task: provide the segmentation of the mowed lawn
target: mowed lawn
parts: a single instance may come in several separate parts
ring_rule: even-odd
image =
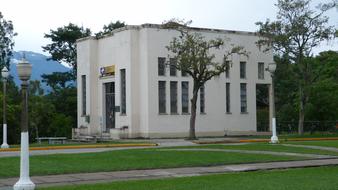
[[[234,153],[218,152],[186,151],[163,151],[153,148],[148,149],[120,150],[106,152],[94,153],[70,154],[47,155],[35,156],[30,156],[30,171],[31,175],[46,175],[72,173],[84,173],[110,171],[141,169],[168,168],[196,166],[207,166],[229,164],[262,162],[275,161],[296,160],[305,159],[301,157],[289,156],[279,156],[255,154]],[[19,176],[19,157],[7,157],[3,158],[0,158],[0,178],[5,178]]]
[[[126,181],[98,184],[82,185],[46,188],[38,188],[45,190],[55,190],[59,189],[66,190],[105,190],[109,189],[116,190],[190,190],[223,190],[227,189],[240,190],[338,190],[338,166],[332,167],[307,168],[299,169],[278,170],[268,171],[249,172],[215,175],[192,177],[164,179],[133,181]]]
[[[100,145],[98,146],[105,145],[117,145],[134,144],[155,144],[149,141],[111,141],[92,143],[82,143],[72,142],[68,142],[64,144],[49,144],[48,142],[44,141],[42,143],[38,143],[34,142],[35,143],[30,143],[29,147],[46,147],[63,146],[85,146]],[[18,144],[14,144],[16,145],[10,145],[10,148],[18,148],[21,146]]]
[[[329,147],[338,148],[338,140],[329,140],[325,141],[289,141],[284,143],[289,144],[305,145],[316,146],[320,146]]]
[[[242,143],[244,144],[230,145],[224,144],[204,145],[198,146],[180,147],[176,147],[173,149],[180,149],[184,148],[195,149],[205,148],[212,149],[218,149],[239,150],[260,151],[284,152],[295,153],[314,154],[329,155],[338,156],[338,152],[331,151],[325,150],[321,150],[308,148],[298,147],[294,147],[286,146],[282,144],[257,143],[252,143],[248,144]],[[324,141],[319,143],[317,145],[319,146],[320,143],[324,146],[325,142],[329,145],[331,144],[327,141],[328,142]],[[332,142],[331,145],[333,145],[338,142],[337,140],[336,142]],[[295,142],[295,144],[300,144],[300,142]],[[174,148],[170,148],[168,149],[172,149]],[[289,144],[290,142],[286,143]]]

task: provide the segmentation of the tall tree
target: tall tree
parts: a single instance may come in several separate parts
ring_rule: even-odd
[[[246,54],[242,47],[232,47],[226,52],[224,45],[224,40],[219,38],[211,40],[206,40],[202,35],[191,30],[188,26],[190,22],[185,23],[177,20],[172,20],[163,24],[163,28],[173,29],[179,31],[180,35],[174,38],[167,47],[172,56],[170,57],[176,60],[176,65],[171,65],[182,72],[186,73],[193,78],[193,96],[191,100],[191,113],[189,135],[189,139],[196,139],[195,129],[196,113],[196,104],[198,96],[198,92],[202,86],[204,86],[206,82],[226,71],[229,66],[228,57],[233,54]],[[211,51],[224,51],[224,57],[222,62],[217,62],[214,60],[215,56]]]
[[[42,47],[43,51],[47,52],[51,54],[51,58],[48,59],[66,63],[70,66],[72,67],[72,71],[71,71],[73,79],[75,80],[76,76],[77,66],[77,58],[76,41],[77,39],[86,37],[91,35],[91,33],[90,29],[77,26],[77,25],[70,23],[66,26],[60,27],[55,30],[50,30],[50,33],[44,35],[45,38],[49,38],[52,42]]]
[[[108,25],[104,25],[103,28],[103,30],[95,34],[97,38],[101,37],[112,32],[114,30],[125,26],[126,25],[125,22],[121,21],[117,20],[119,21],[114,22],[110,22]]]
[[[316,10],[312,10],[310,6],[311,0],[279,0],[276,5],[278,9],[277,20],[272,22],[268,20],[265,22],[259,22],[255,23],[260,27],[258,33],[265,38],[260,39],[257,43],[259,47],[263,47],[267,49],[273,49],[277,54],[290,60],[292,63],[297,65],[296,73],[298,81],[299,101],[299,113],[298,130],[299,134],[303,134],[304,130],[305,107],[309,100],[309,96],[308,87],[312,84],[312,79],[309,75],[308,69],[309,65],[306,59],[311,56],[313,48],[319,46],[322,41],[333,39],[335,31],[333,27],[327,26],[328,22],[328,18],[324,14],[328,9],[332,8],[333,4],[327,4],[319,5]]]
[[[41,75],[42,79],[43,82],[47,82],[45,83],[52,88],[54,92],[60,89],[64,89],[65,88],[72,83],[70,83],[72,80],[72,74],[67,72],[54,72],[51,74],[45,74]]]
[[[7,20],[9,21],[5,20],[1,12],[0,13],[0,66],[2,69],[5,65],[9,70],[10,57],[11,58],[14,42],[13,38],[18,34],[14,32],[14,28],[12,22],[13,21]]]

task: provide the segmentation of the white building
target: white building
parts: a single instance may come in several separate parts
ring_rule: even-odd
[[[138,26],[128,26],[115,30],[112,34],[99,39],[90,37],[78,40],[77,46],[78,109],[78,128],[74,130],[74,136],[102,136],[114,138],[131,138],[142,137],[146,138],[169,137],[188,137],[190,113],[190,101],[192,94],[192,78],[182,75],[181,71],[171,70],[169,66],[164,65],[169,56],[166,47],[173,38],[179,34],[176,30],[161,29],[161,25],[145,24]],[[273,59],[272,53],[265,53],[259,50],[255,43],[258,39],[255,33],[235,31],[220,30],[197,28],[190,29],[202,34],[207,39],[223,38],[230,39],[227,43],[242,46],[250,53],[249,57],[236,55],[230,57],[233,64],[228,72],[207,82],[199,97],[197,105],[196,132],[197,136],[220,136],[238,134],[256,134],[256,84],[271,84],[271,78],[265,68]],[[224,53],[215,50],[216,60],[222,61]]]

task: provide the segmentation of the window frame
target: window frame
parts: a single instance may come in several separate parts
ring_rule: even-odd
[[[158,76],[166,76],[166,58],[164,57],[158,57]]]
[[[161,114],[165,114],[167,113],[166,108],[166,81],[158,81],[158,113]]]
[[[182,114],[189,114],[189,82],[187,81],[182,81],[181,84],[181,108]],[[184,89],[184,87],[185,86],[188,88]]]
[[[170,114],[178,114],[178,82],[176,81],[170,81]]]
[[[247,100],[247,83],[240,83],[240,109],[241,113],[248,113]]]
[[[243,61],[241,61],[240,64],[240,79],[246,79],[247,77],[247,71],[246,66],[247,68],[247,62]]]
[[[120,79],[121,91],[120,89],[121,93],[121,115],[126,115],[126,110],[127,112],[126,105],[126,69],[120,69]]]

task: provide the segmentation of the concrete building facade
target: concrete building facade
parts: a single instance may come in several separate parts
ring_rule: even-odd
[[[180,34],[174,30],[162,29],[160,25],[146,24],[137,26],[127,26],[116,30],[110,35],[98,39],[91,37],[77,40],[78,128],[73,131],[74,137],[87,136],[103,136],[111,138],[133,138],[184,137],[188,136],[193,81],[189,76],[185,76],[179,71],[174,71],[166,63],[170,62],[169,53],[166,47],[173,38]],[[199,97],[197,105],[196,132],[197,136],[220,136],[238,134],[256,134],[256,84],[271,84],[271,78],[265,67],[274,60],[271,52],[266,53],[259,50],[255,43],[259,38],[255,33],[236,31],[196,28],[191,28],[192,32],[197,32],[204,36],[206,40],[218,38],[226,39],[226,44],[232,44],[243,47],[249,53],[249,57],[237,55],[230,56],[232,64],[229,71],[207,82]],[[229,46],[225,45],[225,49],[214,51],[216,61],[222,61],[224,53]]]

